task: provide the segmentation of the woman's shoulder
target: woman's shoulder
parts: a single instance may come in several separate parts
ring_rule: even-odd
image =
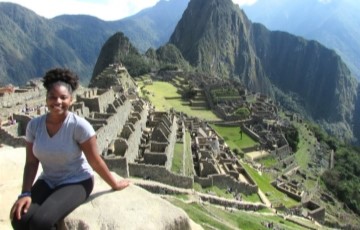
[[[85,119],[85,118],[78,115],[72,112],[70,112],[69,116],[70,116],[69,118],[69,122],[73,123],[76,126],[87,126],[91,124]]]
[[[29,123],[34,124],[39,124],[46,118],[46,114],[38,116],[32,118],[29,122]]]
[[[78,115],[72,112],[69,112],[69,120],[73,122],[77,123],[81,122],[79,123],[86,121],[84,122],[88,122],[85,118]]]

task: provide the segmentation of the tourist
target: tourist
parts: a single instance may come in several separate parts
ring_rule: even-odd
[[[49,113],[36,117],[28,123],[26,131],[26,159],[22,189],[21,193],[10,211],[10,215],[14,229],[55,229],[57,223],[86,200],[92,191],[94,183],[93,178],[93,169],[115,190],[125,189],[130,183],[126,180],[117,180],[111,173],[99,154],[96,139],[96,134],[92,126],[84,119],[69,111],[72,100],[72,93],[78,86],[78,77],[68,70],[56,68],[47,72],[43,79],[43,86],[47,89],[46,102]],[[33,185],[40,161],[43,171],[37,180]]]
[[[13,115],[10,115],[8,119],[8,123],[9,125],[13,125],[16,124],[16,121],[13,117]]]

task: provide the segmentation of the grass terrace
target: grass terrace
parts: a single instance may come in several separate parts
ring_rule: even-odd
[[[177,88],[173,85],[167,82],[158,81],[154,81],[151,85],[144,85],[142,81],[138,81],[137,84],[141,89],[141,93],[143,97],[148,98],[158,111],[167,111],[173,108],[177,111],[186,113],[187,115],[200,118],[206,120],[220,120],[220,118],[215,115],[211,110],[207,110],[193,109],[189,106],[189,102],[182,99],[180,94],[178,92]]]
[[[257,144],[257,142],[255,141],[249,136],[244,132],[242,132],[242,137],[241,139],[240,128],[241,127],[235,126],[230,127],[226,126],[214,125],[210,125],[217,133],[219,135],[224,139],[226,143],[230,148],[231,149],[237,149],[241,150],[243,148],[251,147]]]
[[[286,207],[289,208],[298,205],[298,202],[293,199],[289,197],[285,194],[281,192],[271,185],[271,181],[272,182],[274,178],[273,178],[269,175],[265,173],[260,174],[254,169],[246,163],[241,163],[244,168],[250,175],[264,194],[267,194],[267,198],[271,201],[270,202],[276,206],[282,204]]]
[[[300,226],[284,219],[278,216],[268,212],[263,212],[251,213],[243,211],[228,209],[222,208],[224,207],[219,207],[205,203],[204,204],[194,203],[189,203],[189,200],[184,201],[180,199],[173,197],[167,197],[168,200],[173,204],[183,209],[189,216],[193,221],[200,225],[206,230],[211,230],[218,229],[225,230],[242,229],[246,230],[261,229],[269,229],[264,225],[267,223],[273,223],[274,229],[296,230],[307,229]],[[315,229],[316,226],[313,223],[312,225]],[[311,222],[309,221],[306,223],[311,224]]]
[[[194,168],[193,164],[191,148],[191,140],[190,133],[186,131],[185,136],[185,143],[176,143],[175,145],[174,154],[173,158],[171,171],[175,173],[188,176],[192,176],[193,174],[193,168]]]

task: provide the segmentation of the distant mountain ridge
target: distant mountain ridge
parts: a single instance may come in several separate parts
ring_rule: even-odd
[[[118,21],[104,21],[92,16],[82,15],[64,15],[49,19],[38,16],[32,11],[13,3],[0,2],[0,25],[1,29],[0,40],[0,85],[10,84],[23,85],[30,79],[41,76],[50,68],[60,66],[72,69],[79,75],[83,84],[87,84],[90,80],[92,72],[102,46],[109,37],[120,31],[124,32],[141,52],[145,52],[150,47],[156,48],[167,42],[173,29],[187,5],[188,0],[161,0],[153,7],[144,10],[133,16]]]
[[[354,113],[357,96],[358,83],[342,60],[335,52],[314,41],[308,41],[302,38],[284,32],[270,31],[260,24],[250,22],[243,11],[238,8],[231,0],[192,0],[189,4],[170,39],[170,43],[179,48],[185,58],[193,65],[204,71],[211,72],[223,77],[239,78],[250,89],[272,95],[289,108],[307,115],[327,128],[333,134],[349,139],[353,137],[353,124],[356,117]],[[289,102],[294,101],[294,106]]]
[[[318,41],[330,48],[335,49],[345,62],[355,76],[360,80],[360,48],[360,16],[358,13],[360,9],[359,1],[355,0],[327,1],[313,0],[257,0],[253,5],[246,5],[242,7],[248,16],[252,21],[261,23],[271,30],[279,30],[288,32],[297,35],[302,36],[307,39],[313,39]]]

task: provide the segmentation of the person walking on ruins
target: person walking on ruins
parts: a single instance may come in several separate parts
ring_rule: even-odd
[[[91,124],[84,119],[69,111],[72,100],[72,92],[78,88],[78,76],[66,69],[57,68],[48,71],[43,78],[43,84],[47,91],[46,102],[49,110],[47,114],[34,118],[28,123],[26,131],[26,160],[23,179],[22,191],[10,212],[10,216],[14,229],[56,229],[57,222],[62,219],[85,201],[92,191],[94,183],[93,170],[97,172],[114,190],[120,190],[126,188],[130,183],[126,180],[116,180],[98,153],[96,134]],[[33,185],[40,161],[43,171],[37,180]]]

